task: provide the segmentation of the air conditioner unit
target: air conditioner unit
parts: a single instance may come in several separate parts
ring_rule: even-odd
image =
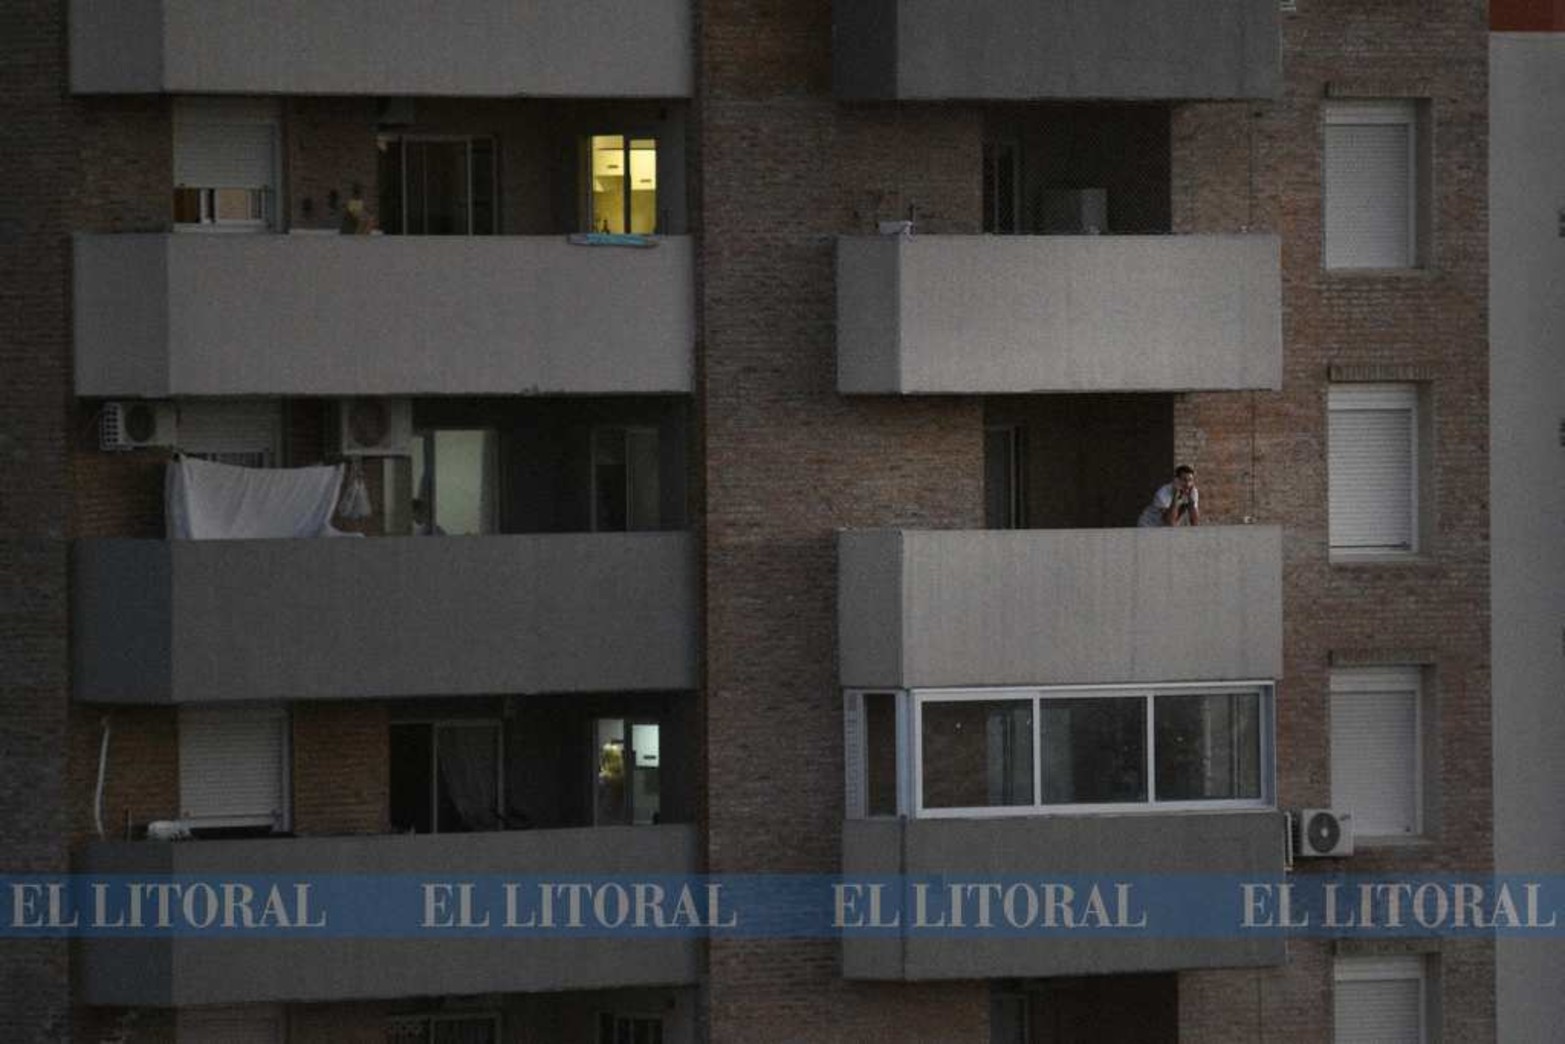
[[[177,416],[173,404],[165,402],[115,401],[104,403],[99,421],[99,447],[106,451],[124,451],[147,447],[173,446],[177,438]]]
[[[411,453],[412,424],[411,401],[404,398],[385,398],[362,397],[341,400],[338,407],[340,453],[345,456],[405,456]]]
[[[1351,813],[1327,809],[1302,809],[1293,816],[1295,832],[1295,853],[1299,858],[1343,857],[1353,854],[1353,825]]]

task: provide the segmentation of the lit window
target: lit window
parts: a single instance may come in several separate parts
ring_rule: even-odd
[[[1379,667],[1333,671],[1331,678],[1331,781],[1332,805],[1352,814],[1355,834],[1370,836],[1404,836],[1422,833],[1421,685],[1419,669],[1412,667]]]
[[[1388,957],[1337,957],[1334,968],[1334,1041],[1338,1044],[1422,1044],[1429,1039],[1429,997],[1426,960],[1419,956],[1392,956]]]
[[[1333,555],[1355,555],[1417,552],[1419,541],[1419,435],[1418,396],[1414,385],[1334,385],[1329,394],[1328,453],[1329,495],[1329,540]]]
[[[1324,181],[1325,267],[1330,268],[1407,268],[1421,265],[1422,244],[1419,229],[1421,211],[1417,119],[1418,110],[1415,102],[1334,102],[1326,108]]]
[[[659,230],[657,187],[657,142],[655,138],[618,135],[596,135],[590,138],[589,149],[590,176],[587,197],[589,227],[593,232],[651,234]]]

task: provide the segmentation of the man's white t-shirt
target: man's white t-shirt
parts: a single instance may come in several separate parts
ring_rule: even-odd
[[[1139,527],[1160,527],[1164,525],[1161,515],[1174,503],[1174,488],[1172,483],[1163,486],[1155,494],[1152,502],[1142,512],[1137,523]],[[1192,508],[1199,511],[1199,489],[1191,491],[1190,499]]]

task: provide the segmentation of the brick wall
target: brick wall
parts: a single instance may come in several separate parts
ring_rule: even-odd
[[[902,218],[913,202],[926,231],[977,231],[980,224],[981,117],[957,107],[839,106],[829,93],[830,3],[811,0],[787,5],[700,4],[701,98],[697,108],[703,236],[700,278],[705,429],[708,857],[712,871],[834,872],[839,868],[842,795],[841,698],[835,672],[835,530],[843,526],[974,527],[982,524],[982,406],[976,399],[848,400],[834,391],[834,236],[872,232],[876,220]],[[987,987],[982,984],[898,987],[845,983],[831,942],[760,942],[712,945],[707,1016],[710,1039],[982,1039],[987,1031]]]
[[[389,829],[389,720],[385,703],[309,701],[293,704],[293,825],[299,835],[367,834],[384,833]]]
[[[75,135],[76,110],[60,88],[64,76],[65,4],[59,0],[17,0],[0,15],[0,120],[10,144],[0,159],[0,343],[0,552],[0,782],[0,869],[10,872],[50,872],[66,870],[66,772],[68,677],[67,577],[69,518],[67,441],[70,365],[66,288],[69,284],[68,237],[80,163]],[[0,954],[0,1038],[17,1042],[58,1040],[68,1035],[69,984],[65,943],[10,941]]]
[[[177,710],[173,708],[143,707],[97,707],[78,705],[72,707],[69,758],[71,837],[73,847],[96,837],[93,811],[104,720],[109,721],[110,735],[102,814],[105,840],[141,840],[148,822],[179,817]]]
[[[1181,396],[1176,404],[1176,455],[1200,468],[1204,519],[1235,524],[1246,516],[1285,527],[1284,675],[1278,698],[1279,802],[1289,808],[1330,804],[1328,689],[1331,663],[1431,661],[1438,769],[1427,803],[1440,811],[1428,843],[1410,847],[1363,849],[1350,862],[1309,868],[1358,872],[1487,871],[1491,868],[1487,566],[1486,122],[1487,45],[1481,4],[1450,2],[1415,5],[1368,5],[1339,1],[1310,3],[1284,19],[1286,94],[1270,105],[1186,105],[1175,112],[1175,228],[1192,231],[1275,230],[1283,240],[1285,361],[1282,392]],[[1322,267],[1322,108],[1328,97],[1405,97],[1429,100],[1433,116],[1432,264],[1424,272],[1380,275],[1328,273]],[[1432,485],[1420,493],[1436,512],[1431,537],[1417,562],[1404,565],[1332,565],[1327,549],[1326,396],[1334,366],[1338,375],[1420,382],[1434,411]],[[1181,1034],[1202,1040],[1256,1040],[1260,1031],[1292,1040],[1330,1040],[1330,960],[1325,943],[1290,944],[1289,966],[1275,971],[1187,973],[1181,976]],[[1493,976],[1484,951],[1465,945],[1444,947],[1442,987],[1448,1039],[1492,1040]]]

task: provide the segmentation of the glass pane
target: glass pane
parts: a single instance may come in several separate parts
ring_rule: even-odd
[[[247,222],[263,220],[262,205],[263,193],[258,190],[234,188],[219,188],[214,191],[214,204],[215,220],[219,222]]]
[[[493,139],[474,139],[471,145],[471,167],[472,233],[476,235],[491,235],[497,232],[495,149]]]
[[[468,141],[411,141],[406,143],[405,191],[406,199],[406,233],[419,235],[466,235],[469,231],[469,194]]]
[[[631,730],[633,762],[632,782],[632,821],[638,825],[650,825],[660,822],[660,730],[658,724],[633,724]]]
[[[863,696],[865,736],[866,810],[868,815],[893,816],[897,814],[897,751],[895,694],[889,693],[867,693]]]
[[[1033,804],[1032,700],[996,700],[982,701],[925,702],[922,709],[922,743],[923,805],[927,808],[960,808],[1003,807]]]
[[[633,532],[659,529],[660,513],[659,464],[658,432],[654,429],[638,429],[626,431],[625,454],[628,468],[627,485],[627,513],[626,528]]]
[[[626,185],[628,178],[624,137],[617,135],[601,135],[591,138],[591,231],[606,233],[626,233]]]
[[[990,529],[1004,529],[1019,528],[1021,524],[1020,453],[1020,429],[1013,427],[986,428],[984,450],[986,527]]]
[[[441,430],[433,433],[433,460],[427,463],[432,480],[435,533],[447,535],[471,535],[495,532],[496,504],[496,433],[488,430]]]
[[[595,824],[600,825],[627,825],[630,821],[626,798],[625,723],[623,719],[598,719],[594,725],[596,758],[595,795]]]
[[[380,227],[387,234],[401,235],[406,233],[403,211],[404,178],[403,143],[401,139],[381,138],[377,140],[378,152],[378,214]]]
[[[440,832],[466,832],[495,829],[499,822],[499,729],[498,725],[437,725],[437,818],[436,829]]]
[[[202,221],[202,202],[203,190],[195,188],[175,188],[173,192],[173,219],[175,223],[186,224],[195,224]]]
[[[1160,695],[1155,697],[1156,797],[1161,802],[1260,798],[1260,697],[1257,693]]]
[[[657,159],[656,142],[652,139],[633,139],[630,146],[630,210],[630,231],[639,234],[652,234],[656,232],[658,223],[657,198]]]
[[[1147,800],[1145,712],[1146,699],[1139,697],[1049,699],[1041,702],[1041,738],[1043,766],[1043,804],[1113,803]]]
[[[390,727],[390,817],[393,831],[399,833],[409,832],[428,833],[434,830],[432,775],[433,766],[432,729],[428,724],[395,724]]]
[[[615,532],[627,529],[629,512],[627,482],[626,430],[618,427],[595,428],[592,437],[594,515],[593,526],[595,531]]]
[[[497,1038],[495,1021],[489,1017],[473,1018],[443,1019],[434,1023],[433,1044],[495,1044]]]

